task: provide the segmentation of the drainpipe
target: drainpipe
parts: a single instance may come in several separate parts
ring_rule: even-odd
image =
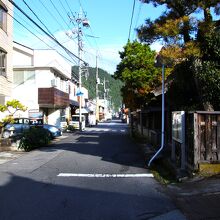
[[[162,64],[162,116],[161,131],[161,146],[160,148],[150,160],[148,163],[148,166],[149,168],[152,162],[158,155],[162,150],[164,146],[164,121],[165,117],[164,119],[165,111],[165,104],[164,100],[165,102],[164,93],[164,71],[165,73],[164,68],[165,70],[164,64]]]

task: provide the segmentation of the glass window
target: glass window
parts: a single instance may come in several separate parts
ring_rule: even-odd
[[[18,118],[14,119],[14,124],[23,124],[23,119],[21,118]]]
[[[0,28],[4,30],[6,33],[7,29],[7,15],[6,17],[7,13],[6,11],[1,5],[0,7]]]
[[[0,75],[6,76],[6,52],[0,49]]]
[[[72,121],[79,121],[79,117],[75,116],[73,116],[72,119]]]
[[[26,84],[33,84],[35,80],[35,72],[33,71],[15,71],[13,75],[13,79],[15,87],[21,85],[25,83]]]
[[[15,71],[13,75],[13,79],[15,87],[16,86],[18,86],[24,83],[24,71]]]
[[[29,119],[24,119],[24,124],[29,124]]]

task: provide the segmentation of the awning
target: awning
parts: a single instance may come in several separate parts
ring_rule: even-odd
[[[70,105],[74,106],[78,106],[79,108],[79,103],[78,102],[74,100],[70,100]]]

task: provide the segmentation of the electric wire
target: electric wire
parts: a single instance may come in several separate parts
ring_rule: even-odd
[[[96,46],[98,49],[95,50],[98,51],[99,56],[102,60],[102,54],[101,56],[100,50],[99,50],[97,42],[95,38],[96,38],[93,33],[92,30],[91,26],[89,26],[90,30],[91,31],[93,35],[85,35],[85,37],[87,41],[90,45],[92,45],[89,39],[87,38],[91,37],[93,38],[96,44]],[[51,32],[49,30],[43,23],[36,14],[27,3],[23,0],[23,1],[29,9],[35,16],[40,22],[47,30],[51,35],[51,36],[55,38]],[[41,3],[41,4],[50,15],[55,19],[62,29],[63,29],[62,25],[61,25],[53,14],[47,8],[41,0],[38,1]],[[39,40],[44,42],[48,47],[54,49],[54,48],[53,48],[41,39],[38,37]],[[67,1],[65,1],[70,10],[70,11],[73,16],[73,13]],[[81,2],[80,1],[80,5],[82,9],[83,14],[86,15],[86,14],[82,6]],[[65,11],[66,13],[66,10],[64,6],[60,0],[58,1],[60,2],[62,7]],[[63,42],[62,43],[62,44],[67,42],[71,40],[67,40]],[[75,39],[71,38],[76,44]],[[57,44],[57,42],[54,43],[56,44],[52,47],[55,47]],[[90,55],[94,56],[96,55],[92,54]],[[69,38],[71,37],[69,36],[68,36]],[[65,58],[67,59],[66,56]],[[75,60],[74,61],[76,64]],[[59,44],[58,46],[60,46]],[[60,16],[60,13],[59,14]],[[85,52],[86,54],[86,51]]]
[[[66,3],[73,17],[75,17],[75,16],[71,9],[70,5],[69,5],[67,0],[65,0]]]
[[[92,37],[93,38],[97,48],[96,50],[99,55],[97,56],[101,56],[101,54],[98,44],[96,40],[96,38],[100,38],[98,37],[96,37],[90,24],[89,27],[89,28],[91,32],[91,36],[88,35],[88,34],[85,36],[88,42],[89,42],[87,36],[90,37]],[[87,17],[87,13],[86,15],[84,8],[83,10],[83,6],[81,0],[77,0],[79,1],[79,4],[85,17]]]
[[[28,31],[37,38],[50,48],[54,50],[54,48],[52,47],[39,37],[24,25],[9,13],[7,14],[12,17],[16,22]],[[72,61],[59,52],[60,51],[55,50],[56,52],[71,63],[72,63],[73,60],[75,64],[76,63],[77,63],[71,56],[72,60]]]
[[[132,12],[130,24],[128,38],[128,42],[130,39],[131,29],[133,21],[134,12],[136,0],[134,0],[133,3]]]
[[[40,2],[47,11],[57,22],[60,26],[62,30],[66,28],[61,27],[63,26],[61,25],[60,24],[57,20],[55,16],[49,11],[51,10],[48,10],[46,6],[45,6],[41,0],[39,0]],[[64,42],[62,42],[62,44],[67,42],[70,41],[71,38],[76,44],[77,46],[77,43],[74,38],[73,38],[70,36],[66,34],[68,37],[70,39]],[[68,15],[68,13],[61,0],[59,0],[60,3],[64,10],[67,15]]]
[[[23,0],[23,1],[28,8],[34,15],[37,19],[46,29],[54,39],[56,39],[49,29],[47,27],[36,14],[26,2],[25,0]]]
[[[23,0],[24,2],[31,11],[35,15],[35,17],[37,17],[38,20],[41,22],[41,23],[47,30],[51,34],[52,37],[54,37],[56,39],[55,36],[51,33],[51,31],[46,27],[46,25],[44,25],[44,23],[39,19],[39,17],[36,15],[36,13],[31,9],[30,6]],[[69,40],[67,40],[68,41],[62,42],[62,44],[68,42]],[[57,44],[55,43],[55,44]],[[63,6],[64,7],[64,6]],[[65,8],[64,8],[65,9]],[[63,29],[63,28],[62,28]],[[55,46],[55,45],[54,46]]]
[[[141,12],[143,5],[143,3],[139,2],[139,6],[138,11],[136,14],[137,14],[136,21],[134,27],[132,38],[134,38],[134,35],[136,32],[137,27]]]
[[[19,16],[20,21],[21,19],[24,24],[25,22],[25,26],[23,23],[22,27],[27,30],[33,35],[42,41],[44,41],[36,36],[38,35],[31,33],[34,31],[29,31],[31,30],[26,27],[29,26],[29,27],[40,35],[42,34],[39,30],[35,29],[35,27],[31,25],[25,20],[15,11],[14,10],[9,8],[12,14],[16,15],[18,18]],[[18,35],[21,35],[25,32],[20,31],[19,31]],[[14,16],[9,15],[14,19],[16,17]],[[25,35],[26,38],[29,38],[29,36]],[[13,30],[16,31],[16,29]]]
[[[82,59],[78,57],[78,56],[73,53],[68,49],[62,45],[59,41],[55,39],[51,36],[41,27],[32,19],[15,3],[14,2],[13,0],[9,0],[9,2],[13,4],[14,6],[15,7],[33,23],[44,33],[50,38],[54,41],[64,50],[68,53],[68,54],[73,56],[79,60],[80,60],[86,64],[88,63],[86,62]]]
[[[63,16],[62,16],[57,8],[52,1],[53,0],[50,0],[51,3],[56,11],[64,22],[69,28],[70,29],[71,29],[68,23],[64,20]]]
[[[57,23],[58,25],[59,23],[59,27],[60,26],[62,30],[65,29],[65,27],[64,29],[61,23],[60,25],[60,23],[57,19],[51,12],[44,4],[42,1],[43,0],[38,0],[45,9]]]
[[[64,10],[67,15],[68,13],[68,12],[64,6],[61,0],[58,0]]]

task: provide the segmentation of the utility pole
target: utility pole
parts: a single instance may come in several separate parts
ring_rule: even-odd
[[[107,93],[109,89],[106,89],[106,82],[110,82],[107,80],[106,81],[104,77],[103,87],[104,85],[104,100],[107,99],[108,95],[108,93]]]
[[[81,58],[82,42],[82,37],[81,39],[82,31],[80,25],[81,21],[78,15],[78,19],[76,21],[78,25],[78,30],[77,34],[78,42],[78,56],[80,59],[78,60],[79,76],[79,92],[81,93],[82,82],[81,81]],[[82,102],[82,96],[83,95],[79,94],[79,130],[82,131],[82,116],[81,112]]]
[[[104,78],[103,84],[104,90],[104,101],[106,98],[106,93],[105,80],[105,76]]]
[[[100,82],[99,83],[98,72],[98,67],[97,58],[97,54],[96,57],[96,120],[98,123],[99,119],[99,108],[98,104],[99,100],[99,95],[98,86]]]
[[[81,81],[82,75],[82,52],[81,54],[82,48],[82,35],[83,35],[82,31],[82,27],[89,27],[89,24],[87,18],[82,16],[82,13],[80,12],[77,17],[71,18],[70,18],[72,22],[78,23],[77,24],[77,30],[73,30],[72,32],[77,34],[78,44],[78,57],[79,57],[78,61],[78,65],[79,69],[78,68],[79,74],[79,91],[77,95],[79,96],[79,130],[82,131],[82,96],[83,94],[81,90],[82,90],[82,79]]]

